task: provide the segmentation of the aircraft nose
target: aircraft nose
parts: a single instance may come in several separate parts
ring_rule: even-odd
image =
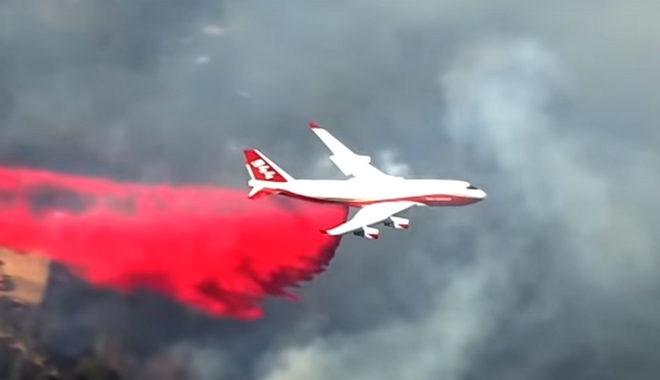
[[[485,199],[487,196],[486,192],[482,191],[484,190],[479,190],[477,193],[477,197],[481,200]]]

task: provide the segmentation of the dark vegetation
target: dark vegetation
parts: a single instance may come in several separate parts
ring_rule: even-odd
[[[119,380],[123,379],[148,380],[182,380],[188,378],[185,368],[179,360],[150,351],[133,352],[120,344],[122,338],[118,332],[105,330],[97,325],[89,328],[73,331],[68,327],[72,324],[65,310],[74,305],[66,305],[66,299],[79,301],[81,308],[85,298],[85,292],[92,290],[69,275],[61,268],[55,268],[61,270],[51,271],[49,277],[44,279],[47,283],[45,299],[38,303],[19,299],[11,296],[14,292],[11,287],[13,275],[2,274],[3,293],[0,297],[0,380]],[[62,299],[62,288],[68,294]],[[77,286],[79,290],[71,290]]]

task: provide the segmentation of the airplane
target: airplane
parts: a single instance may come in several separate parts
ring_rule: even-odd
[[[389,175],[372,166],[370,157],[357,154],[344,145],[325,129],[314,122],[309,122],[309,127],[332,153],[330,160],[349,178],[341,180],[323,180],[295,179],[257,149],[244,149],[245,164],[251,179],[247,182],[251,189],[247,197],[253,199],[275,194],[311,201],[340,204],[359,209],[353,218],[335,227],[320,232],[333,236],[339,236],[349,233],[371,240],[378,239],[380,230],[372,226],[382,223],[387,227],[398,229],[409,229],[410,220],[395,215],[414,206],[464,206],[479,202],[486,198],[486,193],[469,182],[454,180],[424,179],[406,179],[402,177]]]

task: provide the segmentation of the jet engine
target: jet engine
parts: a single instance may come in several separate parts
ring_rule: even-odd
[[[384,221],[384,225],[391,228],[400,229],[408,229],[410,224],[409,220],[405,218],[391,216],[388,220]]]
[[[365,226],[360,229],[353,232],[354,235],[362,237],[367,239],[372,240],[378,239],[379,235],[379,230],[375,228]]]

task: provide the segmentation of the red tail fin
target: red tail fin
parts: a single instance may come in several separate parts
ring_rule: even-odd
[[[244,154],[246,163],[246,167],[252,179],[260,181],[281,182],[288,182],[293,180],[293,178],[265,156],[255,149],[250,149],[248,150],[244,150]]]

